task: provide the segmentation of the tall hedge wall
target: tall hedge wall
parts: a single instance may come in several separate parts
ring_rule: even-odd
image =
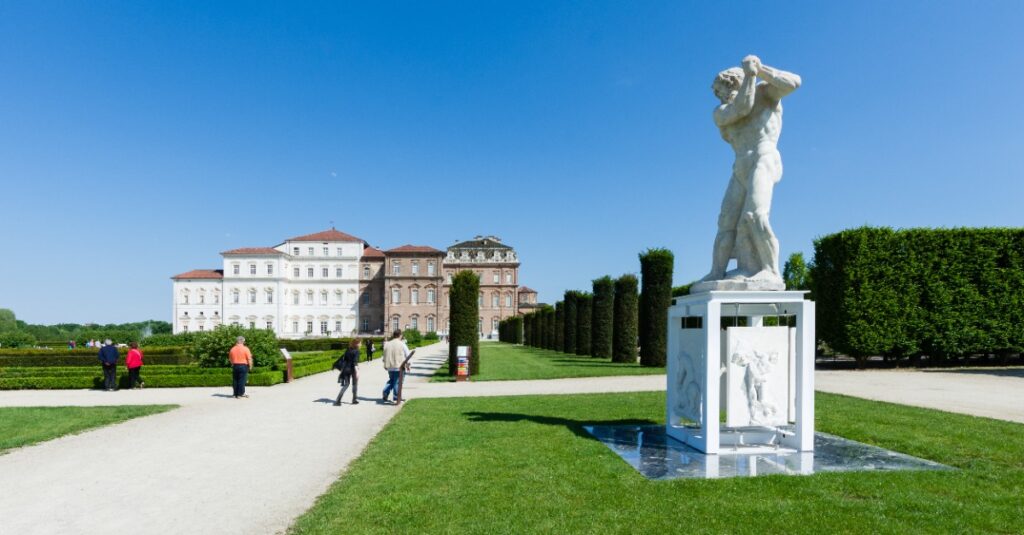
[[[564,322],[564,301],[558,301],[555,305],[555,321],[554,344],[552,349],[559,351],[563,351],[564,347],[564,331],[565,327]]]
[[[642,291],[640,295],[638,316],[639,321],[640,359],[642,365],[664,367],[666,362],[667,326],[667,310],[670,305],[674,256],[670,250],[657,248],[648,250],[640,254]]]
[[[457,346],[471,346],[470,367],[470,374],[475,375],[479,373],[479,333],[478,329],[479,317],[478,301],[479,297],[479,280],[474,271],[464,270],[453,275],[450,295],[449,370],[449,374],[454,375],[457,371]]]
[[[578,292],[570,290],[564,293],[564,322],[563,345],[562,351],[571,354],[575,354],[576,350],[576,335],[578,326],[577,299]]]
[[[1024,229],[979,228],[894,230],[889,228],[861,227],[822,237],[815,241],[815,255],[811,274],[812,292],[817,302],[817,336],[838,352],[862,359],[872,355],[915,358],[922,355],[941,360],[965,355],[1020,353],[1024,348]]]
[[[532,346],[532,337],[533,319],[533,313],[530,313],[523,316],[524,328],[524,345],[528,346]]]
[[[549,306],[544,308],[543,312],[544,320],[544,343],[543,347],[552,351],[555,347],[555,326],[556,324],[555,311],[554,307]]]
[[[514,316],[508,320],[510,323],[511,333],[510,342],[516,344],[523,344],[523,320],[522,316]]]
[[[612,357],[614,306],[614,282],[608,275],[592,281],[593,294],[592,309],[591,353],[593,357],[608,358]]]
[[[612,361],[617,362],[635,363],[637,359],[637,343],[638,279],[633,275],[627,274],[622,276],[615,281],[615,293]]]
[[[576,350],[576,355],[591,355],[592,314],[592,294],[581,292],[576,295],[577,315]]]

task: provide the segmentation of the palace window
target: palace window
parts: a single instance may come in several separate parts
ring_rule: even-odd
[[[300,254],[300,248],[298,247],[293,247],[293,255],[295,256],[299,256]],[[297,332],[297,329],[296,330]]]
[[[483,306],[483,293],[480,293],[478,296],[478,306]]]
[[[269,304],[273,304],[273,296],[274,294],[272,290],[267,290],[265,291],[266,295],[266,303]]]
[[[370,276],[370,268],[368,265],[364,265],[366,266],[363,266],[363,278],[369,278]]]
[[[293,305],[298,305],[299,303],[299,295],[297,291],[293,291],[292,298]],[[297,329],[294,331],[297,332]]]
[[[320,324],[320,334],[324,335],[328,334],[328,322],[326,321],[321,321]]]
[[[309,256],[313,256],[314,254],[314,248],[312,247],[308,247],[307,251]]]
[[[412,289],[411,292],[411,301],[410,299],[411,304],[415,305],[419,304],[419,293],[418,289]]]
[[[232,273],[235,275],[239,275],[240,273],[240,265],[238,264],[234,264],[232,267]]]
[[[189,303],[189,295],[187,294],[183,294],[182,297],[182,304],[188,305]]]
[[[274,267],[273,264],[268,264],[266,265],[267,271],[267,275],[273,275],[274,271]]]
[[[322,273],[322,277],[324,278],[328,278],[329,276],[329,268],[325,267],[323,267],[321,271]]]
[[[205,304],[205,296],[204,294],[200,294],[199,297],[198,304]]]
[[[507,284],[511,284],[512,282],[512,276],[511,272],[505,274],[505,283]]]
[[[500,273],[496,271],[495,271],[492,276],[492,282],[497,285],[500,281]]]
[[[343,303],[343,295],[340,290],[336,291],[335,295],[336,299],[336,304],[338,305],[342,305]]]
[[[300,268],[298,267],[294,267],[293,270],[293,277],[296,278],[300,278]]]
[[[321,305],[327,305],[328,303],[328,292],[326,291],[321,291],[320,295],[321,297],[320,301]]]
[[[392,304],[399,304],[400,302],[400,290],[396,288],[391,290],[391,296]]]
[[[249,328],[251,329],[255,329],[255,323],[254,321],[250,321],[249,324]]]
[[[313,278],[314,276],[314,268],[312,267],[308,267],[307,270],[307,275],[309,278]]]
[[[478,321],[478,333],[481,333],[482,335],[482,319],[484,318],[480,317]]]
[[[370,296],[369,292],[366,292],[362,294],[362,304],[365,305],[369,305],[370,303]]]
[[[199,327],[199,331],[202,332],[206,329],[204,329],[204,324],[200,324]]]
[[[452,274],[453,273],[449,272],[447,274],[447,281],[449,284],[452,283]]]
[[[419,274],[419,262],[417,261],[412,261],[411,264],[411,274],[415,276]]]
[[[232,293],[232,303],[235,304],[239,304],[240,296],[240,294],[238,290],[233,290]]]
[[[428,276],[434,276],[435,274],[435,264],[432,262],[428,262],[427,267],[427,272]]]
[[[313,305],[313,292],[314,291],[310,290],[306,292],[306,304],[309,305]]]
[[[369,321],[367,317],[362,317],[361,320],[361,326],[360,330],[363,332],[368,332],[369,330]]]
[[[493,318],[492,319],[492,331],[497,331],[498,327],[499,321],[497,317]]]
[[[492,308],[498,308],[499,306],[499,296],[497,293],[493,294],[492,293],[492,297],[491,304]]]
[[[248,303],[253,304],[257,303],[256,302],[256,291],[254,290],[249,290],[248,295]]]
[[[511,294],[506,294],[505,297],[505,307],[511,307],[512,305],[512,298]]]
[[[249,263],[249,271],[250,275],[256,275],[257,271],[257,267],[255,263],[251,263],[250,265]]]
[[[271,331],[269,330],[273,330],[273,322],[271,321],[267,321],[266,324],[266,330]]]
[[[400,267],[400,263],[396,261],[392,261],[392,274],[396,276],[400,275],[401,271]]]
[[[435,290],[431,288],[427,288],[427,303],[430,304],[434,304],[435,302]]]
[[[391,322],[391,331],[393,332],[398,330],[399,328],[400,320],[399,316],[396,315],[392,317]]]
[[[329,256],[329,248],[327,247],[323,247],[323,256]]]
[[[417,330],[418,330],[418,316],[414,315],[411,318],[411,328]]]
[[[308,334],[312,334],[313,330],[313,322],[311,321],[307,321],[306,324],[306,333]]]
[[[343,248],[341,247],[337,247],[337,256],[343,256]]]
[[[435,321],[433,316],[428,316],[427,319],[427,332],[431,332],[435,331]]]
[[[219,294],[214,294],[214,304],[220,304]]]
[[[342,322],[340,321],[335,321],[335,331],[336,333],[340,333],[342,329]]]
[[[336,267],[336,277],[339,278],[343,278],[343,268],[341,267]]]
[[[297,321],[293,321],[292,324],[292,332],[294,333],[298,333],[299,331],[299,325]]]

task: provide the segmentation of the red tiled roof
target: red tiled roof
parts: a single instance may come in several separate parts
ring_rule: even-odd
[[[385,259],[385,254],[378,249],[371,246],[365,246],[362,257],[364,259],[370,258],[377,259]]]
[[[241,248],[225,251],[220,254],[224,255],[278,255],[285,254],[276,249],[268,247],[248,247],[246,248]]]
[[[330,241],[363,242],[361,239],[345,233],[336,230],[334,228],[324,231],[291,238],[285,241],[304,241],[321,242]]]
[[[198,269],[190,271],[171,277],[173,279],[223,279],[223,270]]]
[[[525,286],[522,286],[518,289],[518,293],[537,293],[536,291],[530,288]]]
[[[409,244],[387,250],[386,253],[428,253],[445,254],[441,251],[429,246],[421,246]]]

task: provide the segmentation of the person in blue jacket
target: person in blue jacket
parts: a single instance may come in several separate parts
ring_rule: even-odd
[[[99,352],[98,357],[102,366],[104,378],[104,388],[107,392],[116,390],[117,383],[116,378],[116,367],[119,356],[119,352],[110,339],[106,339]]]

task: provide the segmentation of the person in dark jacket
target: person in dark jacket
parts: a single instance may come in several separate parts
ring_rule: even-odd
[[[334,403],[335,406],[340,406],[342,398],[350,384],[352,388],[352,404],[358,404],[357,395],[358,372],[357,368],[360,356],[360,342],[358,338],[353,338],[349,343],[348,348],[342,357],[336,361],[334,367],[340,371],[338,381],[341,386],[341,389]]]
[[[119,356],[118,350],[113,344],[111,340],[107,338],[104,343],[99,352],[98,357],[102,366],[104,378],[104,389],[107,391],[114,391],[117,385],[116,372],[116,367]]]
[[[373,357],[374,347],[373,342],[371,338],[367,338],[364,343],[366,350],[366,360],[367,362],[371,361]]]

